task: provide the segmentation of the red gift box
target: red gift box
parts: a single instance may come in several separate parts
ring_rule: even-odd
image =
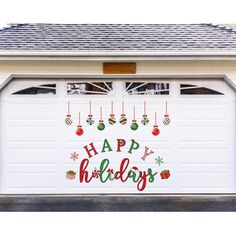
[[[170,176],[170,171],[168,170],[164,170],[160,173],[161,179],[168,179]]]
[[[75,172],[71,170],[70,170],[66,172],[66,178],[71,180],[75,179],[76,175],[76,172]]]

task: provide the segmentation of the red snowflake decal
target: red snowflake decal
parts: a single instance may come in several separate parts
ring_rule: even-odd
[[[114,174],[114,170],[112,169],[108,169],[107,172],[113,174]]]
[[[100,171],[99,171],[95,168],[93,172],[92,171],[92,176],[95,178],[99,178],[100,174]]]
[[[80,155],[75,152],[73,152],[72,154],[71,152],[71,157],[70,158],[74,161],[75,161],[79,158],[77,157]]]

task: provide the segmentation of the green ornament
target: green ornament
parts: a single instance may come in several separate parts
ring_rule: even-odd
[[[138,129],[138,125],[136,121],[137,120],[133,120],[131,125],[130,128],[134,131]]]
[[[101,131],[103,131],[105,128],[105,123],[104,125],[103,120],[100,120],[97,126],[97,129]]]

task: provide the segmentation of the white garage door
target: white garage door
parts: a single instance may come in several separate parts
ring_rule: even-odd
[[[1,92],[0,117],[1,126],[0,193],[7,193],[223,193],[235,192],[236,181],[235,160],[235,92],[221,80],[167,80],[103,80],[87,80],[17,79],[8,84]],[[65,119],[69,112],[73,123],[69,126],[70,118],[65,125]],[[167,118],[163,124],[164,115],[169,115],[170,125]],[[88,119],[88,115],[92,115],[92,120]]]

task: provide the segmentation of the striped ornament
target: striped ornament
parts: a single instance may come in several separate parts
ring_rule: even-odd
[[[164,126],[165,125],[169,125],[170,124],[170,120],[169,115],[165,115],[163,121]]]
[[[122,114],[119,121],[121,123],[119,124],[125,125],[127,122],[127,117],[126,119],[125,114]]]
[[[111,114],[108,120],[108,121],[110,125],[114,125],[116,122],[115,115],[113,114]]]
[[[67,115],[66,119],[65,120],[65,124],[67,125],[71,125],[73,122],[71,118],[71,115]]]

